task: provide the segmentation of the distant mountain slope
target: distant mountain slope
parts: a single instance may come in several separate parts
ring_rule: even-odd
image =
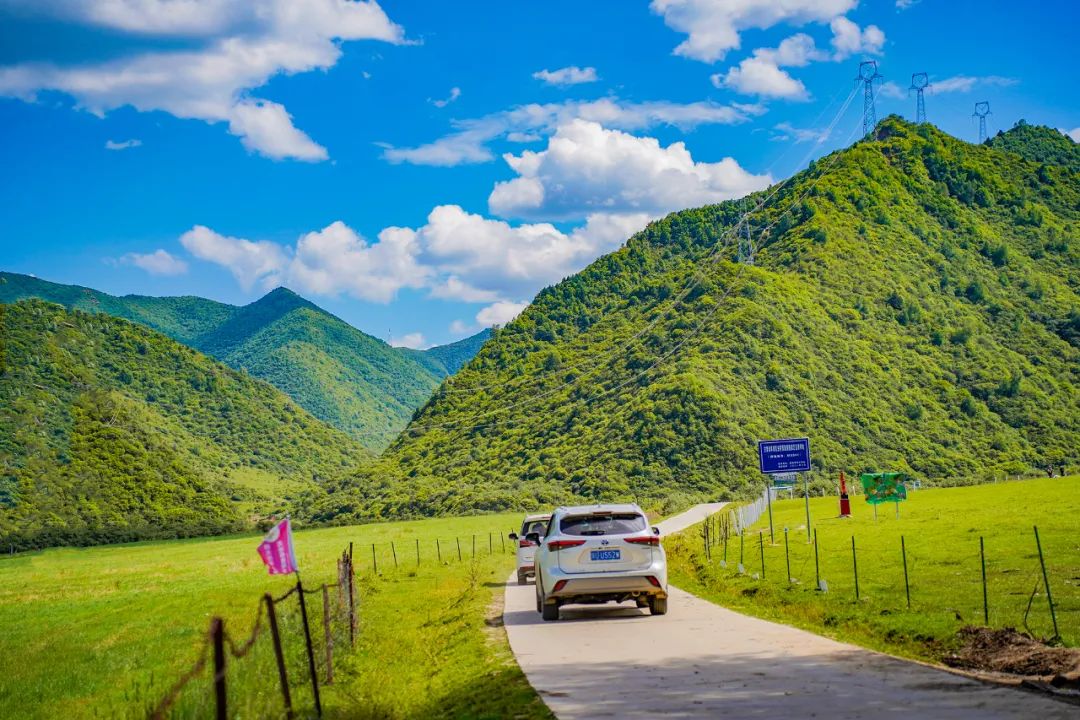
[[[23,298],[36,297],[91,312],[102,312],[142,323],[282,389],[313,415],[346,432],[374,452],[385,448],[446,375],[454,373],[474,355],[488,332],[461,341],[422,352],[393,347],[358,330],[283,287],[246,306],[237,307],[195,297],[159,298],[133,295],[117,297],[86,288],[52,283],[23,275],[0,272],[0,302],[11,303]]]
[[[37,300],[0,305],[0,546],[35,547],[209,534],[245,527],[253,517],[286,507],[286,502],[319,491],[323,483],[371,459],[366,451],[344,434],[318,421],[275,388],[231,369],[144,326],[104,314],[90,314]]]
[[[433,347],[423,351],[424,354],[439,361],[448,375],[454,375],[474,357],[481,347],[491,336],[491,329],[486,329],[477,334],[446,345]]]
[[[732,262],[741,203],[731,202],[674,213],[631,238],[625,247],[544,292],[518,318],[494,334],[468,366],[446,383],[371,471],[384,483],[381,497],[348,505],[340,493],[312,513],[322,519],[534,507],[567,501],[631,498],[650,503],[756,492],[763,486],[754,448],[757,439],[809,435],[819,482],[834,482],[837,470],[897,469],[937,483],[968,482],[1080,458],[1080,185],[1068,169],[951,138],[929,125],[914,126],[894,117],[880,123],[874,137],[812,163],[747,219],[758,249],[754,266]]]
[[[986,143],[996,149],[1012,152],[1033,161],[1066,167],[1074,172],[1080,172],[1080,145],[1069,137],[1054,129],[1042,126],[1031,125],[1021,120],[1010,130],[998,133]]]
[[[35,297],[87,312],[100,312],[141,323],[190,346],[198,338],[227,320],[238,310],[234,306],[194,296],[172,297],[165,298],[131,295],[119,297],[80,286],[59,284],[20,274],[0,271],[0,303],[13,303],[22,299]]]

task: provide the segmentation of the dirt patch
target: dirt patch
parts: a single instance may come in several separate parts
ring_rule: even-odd
[[[998,629],[968,626],[958,631],[960,649],[943,657],[944,664],[957,668],[1005,674],[1049,684],[1057,688],[1080,691],[1080,649],[1050,646],[1012,628]]]

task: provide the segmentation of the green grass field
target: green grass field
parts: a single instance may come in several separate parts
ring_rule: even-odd
[[[772,505],[776,544],[770,544],[768,514],[746,533],[743,563],[747,574],[738,575],[740,548],[738,536],[729,539],[725,569],[723,543],[712,546],[712,560],[705,557],[700,524],[667,542],[672,583],[711,600],[746,613],[814,630],[825,635],[906,656],[939,661],[955,644],[955,630],[966,624],[983,625],[983,605],[979,537],[985,540],[990,626],[1029,629],[1036,637],[1051,638],[1054,634],[1041,574],[1033,527],[1038,525],[1062,642],[1075,647],[1080,640],[1080,477],[937,489],[911,491],[897,519],[892,505],[879,506],[877,520],[862,496],[852,496],[852,519],[839,519],[837,497],[810,499],[811,525],[817,530],[820,574],[829,587],[826,593],[817,592],[813,545],[808,543],[804,500],[779,500]],[[912,609],[907,609],[900,538],[906,540]],[[855,536],[860,599],[856,601],[851,537]],[[787,533],[793,584],[787,582],[784,537]],[[764,547],[765,571],[762,575],[760,539]]]
[[[290,578],[268,577],[255,551],[258,536],[232,537],[51,550],[0,559],[0,656],[10,659],[0,677],[0,717],[41,718],[141,716],[194,661],[212,615],[220,615],[238,640],[248,634],[260,594],[270,591],[279,596],[293,584]],[[501,600],[501,585],[514,566],[509,541],[504,551],[500,537],[518,524],[519,515],[495,515],[297,531],[298,559],[308,588],[336,580],[336,557],[353,540],[361,600],[359,640],[352,654],[338,650],[335,684],[323,690],[326,716],[360,718],[449,717],[551,717],[513,661],[492,601]],[[230,703],[243,708],[275,708],[279,692],[267,637],[255,644],[259,657],[239,661],[230,675]],[[178,716],[201,716],[210,706],[206,680],[194,683],[180,699]],[[294,690],[296,706],[310,711],[310,692]],[[246,661],[259,668],[259,682],[242,676]],[[376,542],[379,576],[372,573],[371,544]],[[396,543],[399,567],[395,569],[389,542]],[[436,537],[441,541],[443,563],[436,562]],[[462,539],[462,561],[458,560],[455,536]],[[416,562],[416,539],[420,539],[421,565]],[[476,560],[472,560],[472,534],[476,533]],[[321,609],[321,603],[312,595],[311,606]],[[262,697],[234,697],[257,692]]]

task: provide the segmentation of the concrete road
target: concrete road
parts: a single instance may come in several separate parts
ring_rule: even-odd
[[[1052,720],[1080,717],[1080,709],[1033,693],[990,685],[837,642],[804,631],[738,614],[671,587],[668,615],[654,618],[630,605],[564,606],[561,621],[544,623],[536,612],[533,586],[506,585],[504,619],[511,646],[530,683],[561,720],[596,718],[801,718],[856,719],[905,718]],[[661,526],[666,533],[697,520],[674,517]]]

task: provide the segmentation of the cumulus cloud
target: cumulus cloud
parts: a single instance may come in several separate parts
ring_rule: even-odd
[[[828,139],[831,131],[827,128],[818,129],[814,128],[800,128],[794,127],[790,122],[781,122],[774,126],[774,131],[772,139],[780,141],[793,141],[797,143],[813,142],[817,144],[822,143]]]
[[[403,29],[391,22],[375,0],[255,0],[246,4],[219,0],[49,0],[43,3],[15,0],[30,12],[46,13],[60,20],[104,27],[126,33],[184,39],[185,48],[142,52],[99,63],[76,65],[30,62],[0,68],[0,95],[33,101],[41,91],[57,91],[71,96],[79,108],[100,116],[128,105],[140,111],[163,111],[180,118],[227,124],[229,132],[240,137],[246,147],[273,159],[325,160],[328,152],[295,126],[285,107],[249,95],[277,74],[295,74],[333,67],[342,54],[339,41],[369,39],[403,44]]]
[[[131,139],[123,141],[114,141],[110,139],[105,142],[105,149],[113,151],[118,151],[138,147],[142,145],[142,141],[138,139]]]
[[[588,217],[584,225],[566,233],[547,223],[515,225],[469,213],[454,204],[435,207],[421,227],[388,227],[379,232],[377,242],[370,243],[341,221],[301,236],[293,246],[226,236],[200,225],[181,236],[181,243],[194,257],[223,266],[229,270],[245,290],[285,285],[298,291],[325,296],[344,294],[372,302],[389,303],[402,288],[427,289],[431,297],[474,303],[515,302],[579,270],[599,256],[618,248],[627,237],[644,227],[649,218],[644,214],[598,214]]]
[[[477,313],[476,318],[477,323],[482,327],[490,327],[496,325],[504,325],[518,316],[528,305],[528,303],[520,302],[500,301],[482,309]]]
[[[831,42],[834,49],[834,60],[842,60],[854,54],[877,55],[881,53],[885,40],[885,35],[876,25],[870,25],[863,29],[853,22],[845,17],[837,17],[831,21],[830,25],[833,35]]]
[[[180,241],[184,248],[196,258],[217,264],[227,268],[244,290],[249,291],[258,281],[274,277],[284,269],[288,259],[284,250],[277,244],[266,241],[253,242],[249,240],[221,235],[205,226],[197,225],[180,237]]]
[[[424,349],[429,346],[425,341],[425,337],[420,332],[416,332],[406,334],[400,337],[390,337],[389,344],[394,347],[403,347],[411,349]]]
[[[159,249],[151,253],[128,253],[120,258],[120,263],[133,265],[153,275],[164,276],[173,276],[185,274],[188,269],[188,264],[163,249]]]
[[[546,69],[533,73],[533,78],[538,79],[550,85],[565,86],[595,82],[599,80],[595,67],[582,68],[575,66],[570,66],[552,71]]]
[[[723,105],[710,102],[678,103],[664,101],[631,103],[611,97],[592,101],[568,101],[560,103],[528,104],[474,119],[457,121],[453,132],[427,144],[403,148],[382,144],[384,160],[394,163],[445,166],[487,162],[496,157],[487,145],[493,140],[504,137],[514,142],[532,141],[554,132],[557,127],[573,119],[591,120],[613,128],[631,131],[666,125],[688,130],[701,125],[742,123],[765,111],[758,105],[739,104]]]
[[[451,88],[450,92],[447,98],[443,99],[437,99],[433,100],[429,98],[429,102],[436,107],[443,108],[457,100],[461,94],[460,88],[455,86]]]
[[[496,184],[489,198],[489,208],[495,214],[510,217],[579,218],[591,213],[639,213],[649,216],[741,196],[769,185],[772,179],[767,175],[752,175],[730,157],[715,163],[696,162],[681,141],[663,148],[655,138],[635,136],[588,121],[574,120],[560,127],[543,151],[525,151],[519,156],[508,154],[503,157],[519,177]]]
[[[845,14],[857,5],[857,0],[717,0],[652,0],[650,7],[653,12],[661,16],[668,27],[687,36],[674,50],[675,54],[710,63],[723,59],[728,51],[740,48],[740,32],[749,29],[766,29],[782,23],[797,26],[812,22],[825,23]]]
[[[777,48],[758,48],[752,55],[728,70],[726,74],[713,74],[710,81],[718,88],[726,87],[745,94],[754,94],[764,97],[804,100],[809,97],[804,84],[780,68],[785,67],[802,67],[813,61],[824,59],[826,55],[817,49],[813,38],[803,32],[783,40]]]

